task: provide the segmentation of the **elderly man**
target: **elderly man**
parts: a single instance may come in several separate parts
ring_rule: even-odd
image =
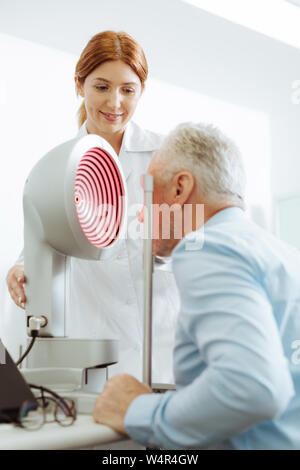
[[[177,327],[174,355],[174,368],[177,390],[163,394],[153,394],[150,388],[128,375],[117,376],[108,381],[95,406],[94,419],[113,428],[145,446],[155,446],[169,449],[208,448],[218,443],[226,443],[233,449],[300,449],[300,362],[299,358],[300,330],[300,254],[254,224],[244,213],[244,195],[245,177],[239,152],[232,142],[213,127],[188,123],[178,126],[165,140],[163,146],[154,156],[148,170],[154,177],[154,204],[167,204],[183,215],[185,207],[191,207],[189,230],[181,240],[175,236],[175,214],[170,220],[170,239],[163,239],[161,226],[158,239],[153,241],[154,253],[163,256],[172,255],[173,268],[180,296],[181,304]],[[204,208],[203,220],[196,217],[199,205]],[[187,225],[182,217],[182,228]]]

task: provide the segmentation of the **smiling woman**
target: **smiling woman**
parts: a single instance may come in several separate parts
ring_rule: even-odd
[[[145,56],[141,47],[127,33],[121,32],[105,31],[94,36],[89,42],[81,54],[75,70],[75,80],[77,92],[84,100],[79,110],[79,126],[87,119],[86,128],[89,133],[101,133],[102,137],[106,138],[118,154],[120,150],[123,135],[126,125],[134,113],[148,75],[148,68]]]

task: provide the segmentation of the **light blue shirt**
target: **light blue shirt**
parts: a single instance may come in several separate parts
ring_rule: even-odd
[[[174,367],[177,391],[163,394],[141,395],[132,402],[125,417],[125,427],[132,439],[146,446],[152,445],[168,449],[206,448],[222,441],[229,441],[234,449],[300,449],[300,252],[282,242],[250,221],[240,208],[228,208],[216,214],[204,226],[203,246],[198,247],[185,238],[178,244],[172,255],[174,272],[180,295],[181,304],[176,333],[176,344],[174,352]]]

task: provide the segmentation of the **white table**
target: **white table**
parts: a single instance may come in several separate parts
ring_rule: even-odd
[[[105,426],[95,423],[91,415],[79,414],[75,422],[70,427],[63,427],[56,423],[45,423],[42,428],[36,431],[30,431],[16,427],[10,424],[0,424],[0,450],[52,450],[75,449],[143,449],[142,447]]]

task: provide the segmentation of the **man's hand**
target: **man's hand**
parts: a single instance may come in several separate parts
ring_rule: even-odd
[[[96,402],[93,414],[93,417],[96,422],[109,426],[118,432],[126,436],[127,434],[124,425],[124,419],[128,408],[133,400],[139,395],[153,393],[150,387],[140,382],[133,376],[126,374],[120,374],[107,381],[101,394],[98,398]]]

